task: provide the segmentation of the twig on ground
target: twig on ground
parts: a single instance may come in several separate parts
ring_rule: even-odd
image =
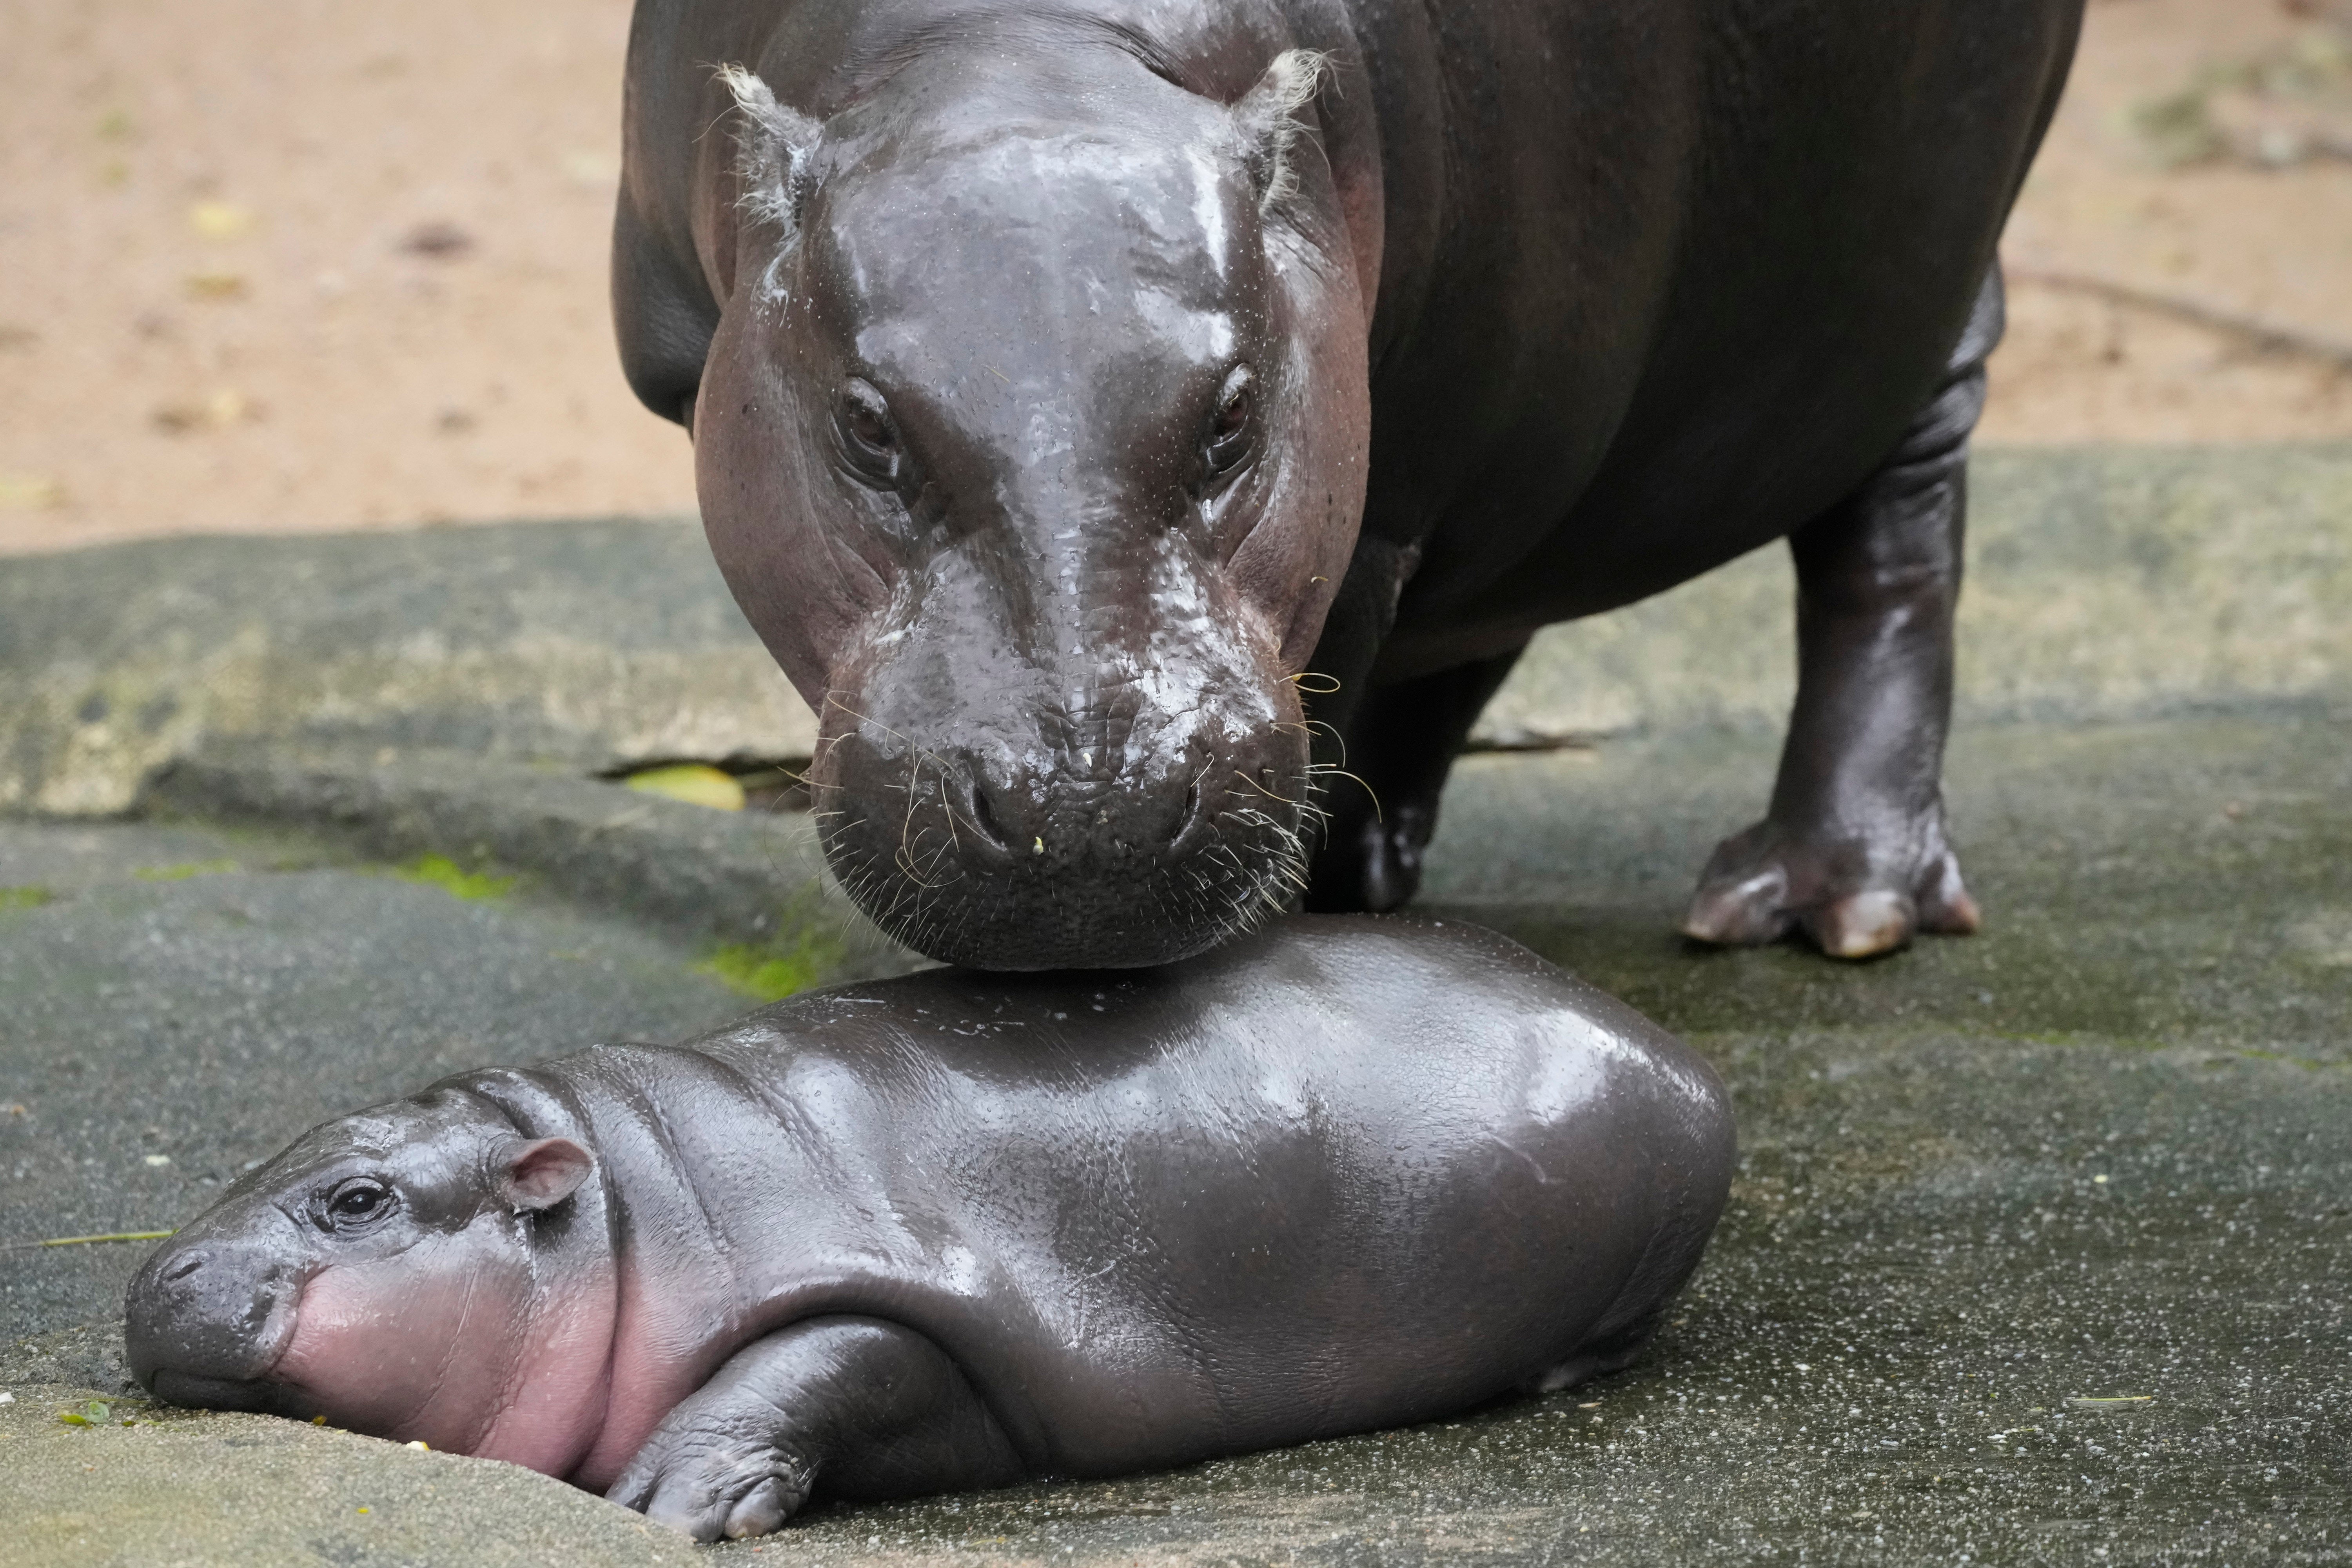
[[[2119,304],[2163,314],[2234,337],[2258,351],[2316,360],[2352,373],[2352,342],[2342,342],[2253,315],[2240,313],[2185,296],[2168,294],[2096,276],[2039,268],[2005,268],[2004,278],[2011,283],[2097,297]]]
[[[12,1252],[59,1247],[164,1239],[175,1233],[170,1230],[113,1233],[41,1239],[0,1247],[0,1252]]]

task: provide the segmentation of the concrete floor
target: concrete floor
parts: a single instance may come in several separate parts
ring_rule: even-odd
[[[1860,966],[1834,966],[1795,949],[1701,954],[1670,931],[1711,840],[1753,816],[1769,783],[1770,738],[1736,730],[1464,763],[1433,857],[1431,902],[1500,927],[1691,1037],[1734,1087],[1745,1154],[1727,1217],[1682,1308],[1646,1360],[1603,1383],[1438,1424],[1103,1484],[1048,1484],[892,1507],[817,1510],[778,1539],[707,1555],[845,1562],[1303,1562],[2341,1563],[2352,1551],[2352,721],[2308,703],[2107,726],[1983,725],[1955,739],[1949,795],[1988,931]],[[186,825],[0,824],[0,888],[31,889],[0,910],[0,1244],[184,1220],[218,1181],[319,1119],[464,1066],[625,1036],[675,1037],[745,1005],[702,972],[695,942],[520,890],[466,900],[311,840]],[[1,1562],[657,1562],[699,1555],[592,1497],[499,1467],[269,1420],[113,1405],[103,1426],[61,1425],[58,1410],[120,1384],[114,1304],[140,1247],[0,1251],[1,1381]]]

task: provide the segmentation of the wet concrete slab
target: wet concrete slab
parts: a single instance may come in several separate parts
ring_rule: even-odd
[[[2352,1549],[2352,724],[2308,704],[2123,726],[1988,725],[1956,737],[1949,787],[1962,853],[1989,929],[1861,966],[1834,966],[1792,947],[1719,955],[1687,949],[1671,929],[1706,849],[1759,809],[1770,778],[1770,738],[1738,729],[1465,763],[1432,858],[1433,902],[1504,929],[1685,1032],[1734,1086],[1745,1152],[1730,1210],[1706,1267],[1649,1358],[1603,1383],[1438,1424],[1125,1479],[813,1513],[779,1539],[698,1554],[749,1562],[1270,1563],[2341,1563]],[[0,882],[54,893],[0,912],[0,1100],[27,1107],[0,1120],[3,1238],[183,1219],[215,1180],[319,1117],[485,1059],[518,1059],[623,1033],[662,1038],[739,1009],[684,941],[527,890],[468,901],[309,840],[191,826],[0,825]],[[0,1361],[0,1484],[33,1504],[0,1540],[0,1563],[86,1555],[225,1562],[470,1562],[485,1537],[562,1543],[567,1561],[653,1562],[666,1545],[599,1500],[496,1467],[250,1416],[167,1416],[158,1427],[69,1426],[57,1412],[107,1388],[114,1298],[140,1247],[0,1254],[0,1305],[15,1331]],[[241,1513],[269,1493],[302,1499],[303,1532],[266,1533]],[[404,1499],[395,1538],[369,1498]],[[137,874],[227,861],[169,880]]]

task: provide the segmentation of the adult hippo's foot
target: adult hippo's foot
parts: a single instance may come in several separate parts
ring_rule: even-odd
[[[1760,945],[1800,929],[1829,956],[1861,960],[1902,947],[1917,932],[1971,933],[1980,922],[1948,840],[1939,780],[1952,696],[1953,621],[1961,577],[1967,446],[1985,395],[1983,360],[2000,337],[2003,296],[1997,269],[1987,279],[1942,386],[1877,473],[1845,500],[1790,536],[1799,584],[1800,689],[1767,819],[1722,842],[1709,861],[1682,930],[1695,940],[1727,945]]]
[[[1800,836],[1768,819],[1721,843],[1708,863],[1683,928],[1686,936],[1719,945],[1755,945],[1773,942],[1798,929],[1829,956],[1859,960],[1906,945],[1916,932],[1964,935],[1979,929],[1980,913],[1962,882],[1957,859],[1945,840],[1940,805],[1924,817],[1890,836],[1903,840],[1890,856],[1885,844],[1856,837]]]

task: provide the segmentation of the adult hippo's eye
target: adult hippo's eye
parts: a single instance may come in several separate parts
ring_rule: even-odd
[[[352,1230],[367,1226],[389,1213],[394,1202],[391,1189],[374,1179],[362,1177],[351,1179],[338,1185],[327,1197],[320,1211],[326,1226],[338,1230]]]
[[[1221,390],[1203,451],[1209,484],[1215,485],[1241,467],[1255,445],[1256,391],[1254,374],[1245,367],[1237,367],[1227,378]]]
[[[865,382],[853,382],[844,388],[837,405],[836,426],[843,452],[851,468],[862,479],[877,486],[895,486],[902,476],[903,456],[898,436],[886,404],[878,393]]]

